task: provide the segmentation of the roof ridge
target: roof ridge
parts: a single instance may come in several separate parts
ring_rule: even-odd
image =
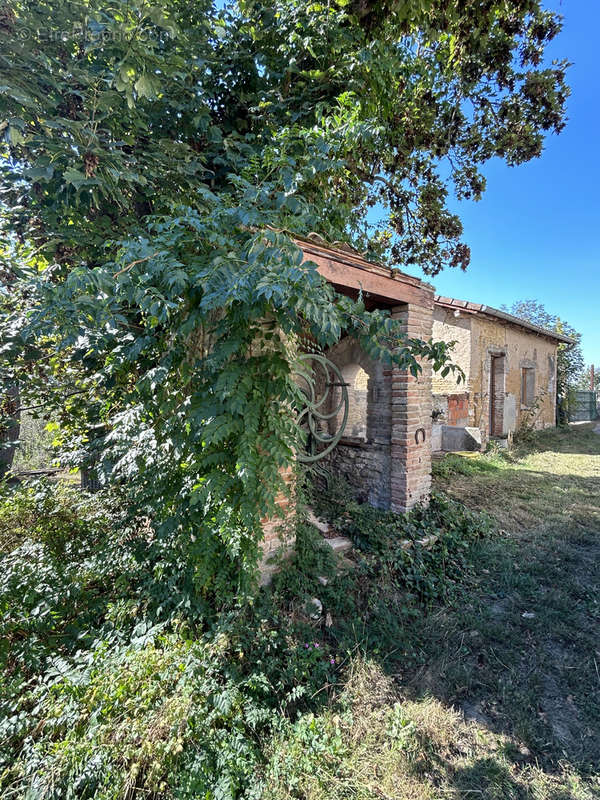
[[[575,339],[535,324],[509,313],[486,304],[473,303],[456,298],[446,297],[436,294],[434,297],[434,303],[438,305],[453,307],[458,310],[462,309],[471,313],[480,313],[499,318],[507,322],[533,331],[537,333],[567,344],[575,344]]]

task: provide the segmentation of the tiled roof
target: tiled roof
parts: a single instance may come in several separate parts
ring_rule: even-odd
[[[436,295],[434,299],[435,304],[442,307],[451,308],[473,314],[483,314],[487,316],[494,317],[508,323],[531,331],[537,334],[568,344],[575,344],[575,340],[565,335],[544,328],[509,313],[490,306],[442,296]]]

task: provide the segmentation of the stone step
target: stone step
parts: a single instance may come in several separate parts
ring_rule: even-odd
[[[341,555],[351,550],[353,546],[352,542],[349,538],[342,536],[336,536],[336,537],[324,539],[324,540],[332,549],[337,555]]]
[[[307,521],[319,530],[320,533],[325,534],[329,533],[331,531],[331,527],[328,522],[324,521],[317,517],[312,509],[308,507],[307,510]]]

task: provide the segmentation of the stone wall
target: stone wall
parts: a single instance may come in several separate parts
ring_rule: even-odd
[[[496,433],[505,436],[516,430],[530,414],[530,410],[521,403],[521,373],[523,367],[535,368],[535,395],[540,404],[539,412],[535,412],[534,426],[541,428],[555,425],[556,363],[557,342],[543,336],[484,314],[471,314],[437,306],[434,313],[433,340],[458,341],[453,353],[453,360],[461,366],[467,377],[466,384],[455,385],[452,378],[433,378],[434,407],[443,413],[438,420],[448,425],[469,426],[481,429],[483,443],[490,437],[490,372],[494,355],[496,400],[495,407],[497,420]]]
[[[535,396],[540,402],[539,413],[535,412],[535,427],[542,428],[556,425],[556,359],[557,345],[555,341],[506,323],[478,314],[472,321],[472,357],[471,372],[472,400],[471,417],[474,425],[481,428],[484,440],[489,437],[490,425],[490,402],[489,398],[491,355],[503,355],[504,393],[503,435],[516,431],[529,414],[529,409],[521,403],[521,372],[523,367],[535,368]]]
[[[469,387],[471,372],[471,316],[439,306],[435,306],[433,314],[432,336],[435,342],[456,342],[450,353],[451,361],[461,367],[465,375],[466,381],[459,384],[455,375],[449,373],[446,377],[442,377],[440,372],[434,372],[432,376],[432,391],[434,395],[446,395],[469,391]]]
[[[352,443],[342,440],[323,462],[332,474],[343,476],[351,488],[356,499],[360,502],[365,502],[377,508],[388,510],[391,504],[390,491],[390,445],[370,442],[361,443]]]
[[[375,361],[364,352],[356,340],[346,337],[328,351],[327,356],[340,370],[348,386],[349,407],[348,422],[342,439],[321,464],[333,474],[342,475],[353,489],[358,500],[383,509],[390,508],[390,447],[391,427],[390,386],[381,363]],[[339,391],[332,393],[331,407],[335,408],[339,395]],[[336,420],[331,430],[332,434],[339,420]]]

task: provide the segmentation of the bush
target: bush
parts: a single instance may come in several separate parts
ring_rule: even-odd
[[[27,725],[5,725],[4,736],[18,734],[22,744],[19,756],[9,770],[11,781],[37,790],[40,796],[51,798],[92,797],[104,800],[131,796],[234,797],[252,782],[259,757],[258,733],[271,718],[267,699],[272,691],[266,679],[240,677],[226,645],[220,638],[185,641],[175,633],[120,647],[106,647],[99,643],[89,655],[74,666],[50,669],[43,684],[39,684],[29,695],[29,703],[36,705],[27,715]]]
[[[486,515],[471,512],[461,504],[440,493],[434,493],[428,506],[417,507],[409,514],[401,515],[376,509],[366,504],[360,504],[350,499],[349,493],[338,480],[334,491],[324,496],[314,498],[314,505],[333,525],[337,531],[351,538],[360,553],[358,568],[381,582],[397,591],[414,595],[421,604],[429,605],[445,598],[454,581],[460,577],[469,564],[468,554],[471,543],[490,531],[492,523]]]
[[[0,692],[0,786],[19,796],[115,798],[141,796],[230,798],[258,793],[261,741],[286,717],[311,707],[311,697],[330,682],[334,667],[328,647],[313,630],[283,615],[265,598],[258,601],[230,603],[226,611],[205,613],[204,600],[193,593],[193,566],[183,567],[176,540],[155,542],[145,521],[127,521],[125,513],[107,510],[118,505],[118,495],[90,495],[59,485],[39,483],[5,491],[0,500],[1,565],[0,590],[0,630],[2,666],[6,679]]]
[[[339,571],[330,551],[309,524],[298,524],[296,550],[268,590],[207,610],[206,599],[193,588],[194,564],[185,563],[186,550],[175,537],[157,539],[147,521],[128,519],[117,494],[90,495],[58,485],[40,483],[5,492],[0,498],[0,633],[5,681],[0,691],[0,789],[15,797],[80,798],[259,798],[269,771],[269,742],[295,724],[313,741],[310,717],[336,695],[355,646],[381,657],[400,648],[402,659],[411,658],[407,620],[447,591],[468,565],[468,543],[484,532],[486,523],[439,495],[427,508],[402,517],[334,499],[323,502],[340,530],[351,536],[356,545],[354,569]],[[314,596],[323,601],[324,613],[315,620],[305,602]]]
[[[92,498],[75,489],[40,483],[12,491],[5,489],[0,500],[0,665],[10,677],[17,673],[26,678],[43,670],[49,658],[68,655],[92,640],[108,618],[111,605],[130,594],[127,577],[135,568],[133,556],[111,524],[106,499],[100,496]]]

